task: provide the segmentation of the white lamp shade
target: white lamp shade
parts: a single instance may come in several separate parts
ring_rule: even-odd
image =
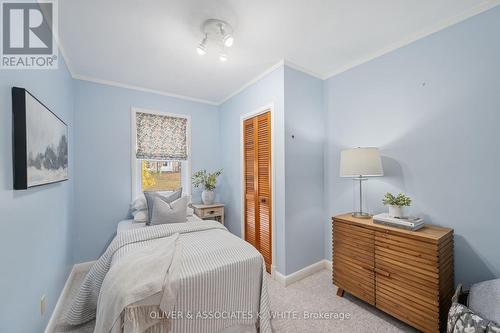
[[[383,172],[380,154],[378,148],[369,147],[365,148],[359,148],[343,150],[340,157],[340,177],[373,176],[383,176]]]

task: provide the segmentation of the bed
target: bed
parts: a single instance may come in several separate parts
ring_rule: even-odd
[[[150,333],[181,332],[213,333],[271,332],[264,262],[262,256],[251,245],[232,234],[217,221],[204,221],[192,217],[188,222],[145,227],[131,221],[122,221],[119,225],[117,235],[103,255],[90,270],[65,317],[68,324],[77,325],[96,318],[96,333],[127,333],[144,332]],[[135,292],[128,287],[108,292],[110,285],[120,284],[124,280],[133,279],[152,279],[147,285],[154,285],[154,281],[160,281],[161,290],[153,289],[142,298],[128,297]],[[145,250],[150,256],[137,262],[138,254]],[[114,272],[116,266],[125,268],[121,275]],[[156,261],[147,259],[165,250]],[[164,272],[160,263],[169,262],[169,267]],[[148,271],[159,270],[153,274],[138,274],[143,270]],[[182,250],[165,251],[169,248]],[[116,308],[114,313],[109,309]],[[116,306],[123,303],[124,307]]]

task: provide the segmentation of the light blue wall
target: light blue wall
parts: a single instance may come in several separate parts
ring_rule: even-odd
[[[500,6],[330,79],[324,84],[325,101],[328,112],[328,150],[325,174],[328,216],[352,210],[352,182],[338,177],[339,152],[342,148],[360,146],[378,146],[381,150],[386,177],[368,181],[369,202],[374,212],[382,212],[381,198],[386,191],[403,191],[413,198],[413,213],[423,215],[427,222],[455,228],[455,262],[456,282],[468,283],[500,276],[500,258],[499,253],[500,219],[495,215],[500,203],[500,179],[497,175],[500,168],[500,132],[498,128],[500,116]],[[325,233],[327,244],[324,255],[331,257],[330,224],[327,223]]]
[[[220,107],[220,133],[222,153],[222,165],[224,172],[219,190],[223,201],[226,205],[226,225],[232,233],[241,236],[241,193],[242,193],[240,144],[241,140],[241,117],[271,103],[274,105],[273,115],[274,119],[274,152],[275,178],[274,183],[275,199],[273,207],[275,211],[276,260],[275,264],[279,272],[285,272],[285,173],[284,124],[284,68],[281,66],[224,103]]]
[[[304,73],[285,66],[284,73],[285,123],[286,219],[286,274],[292,273],[300,269],[324,259],[324,227],[325,221],[324,206],[323,175],[325,132],[325,114],[323,106],[323,81]]]
[[[76,129],[75,146],[76,153],[75,188],[75,220],[76,224],[74,242],[76,263],[96,259],[104,249],[108,241],[113,237],[118,222],[127,218],[131,197],[131,107],[143,108],[181,114],[189,114],[191,118],[192,135],[191,142],[193,171],[203,168],[214,170],[221,167],[219,133],[218,110],[216,106],[193,102],[165,96],[82,81],[75,81],[76,95],[75,105],[76,109],[75,120]],[[193,202],[199,201],[199,192],[193,192]]]
[[[13,191],[12,158],[12,115],[11,86],[17,86],[26,88],[69,125],[69,177],[74,180],[73,111],[73,81],[62,60],[58,70],[0,70],[0,209],[2,217],[0,223],[0,294],[2,298],[0,309],[0,332],[20,333],[31,332],[42,332],[46,326],[68,274],[71,264],[71,249],[73,180],[22,191]],[[40,314],[40,296],[46,295],[47,310],[43,318]]]

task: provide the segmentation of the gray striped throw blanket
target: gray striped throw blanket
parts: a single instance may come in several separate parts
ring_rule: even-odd
[[[98,303],[104,303],[99,298],[102,293],[101,288],[109,270],[115,265],[127,263],[127,257],[139,248],[157,246],[158,240],[178,234],[177,242],[181,244],[182,250],[175,276],[175,298],[173,306],[173,313],[154,314],[164,321],[160,324],[169,329],[150,330],[156,332],[220,332],[233,327],[255,327],[261,332],[271,332],[269,309],[269,302],[265,280],[265,269],[262,256],[249,244],[228,232],[226,228],[216,221],[201,221],[184,223],[159,225],[132,230],[118,234],[101,257],[94,264],[84,280],[65,317],[68,324],[79,325],[95,318]],[[127,328],[126,319],[143,320],[139,316],[153,316],[148,312],[151,307],[131,306],[122,313],[120,325]]]

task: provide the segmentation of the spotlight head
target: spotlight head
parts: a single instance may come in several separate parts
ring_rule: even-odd
[[[234,43],[234,37],[230,34],[226,34],[223,38],[223,42],[225,47],[231,47]]]
[[[207,45],[206,47],[207,41],[207,35],[206,33],[202,41],[198,46],[197,49],[197,53],[200,55],[205,55],[207,52]]]
[[[219,31],[222,38],[222,42],[225,47],[230,47],[232,46],[234,42],[234,38],[231,33],[232,32],[232,28],[226,23],[224,22],[220,22],[219,25]],[[229,27],[229,29],[226,29],[226,27]]]
[[[219,59],[221,62],[225,62],[229,59],[228,58],[227,54],[223,51],[222,50],[219,54]]]
[[[199,55],[205,55],[206,53],[206,46],[204,44],[200,44],[197,48],[196,50]]]

